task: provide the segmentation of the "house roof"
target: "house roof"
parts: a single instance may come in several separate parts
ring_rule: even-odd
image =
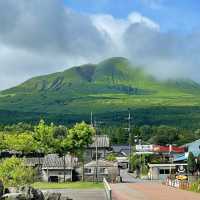
[[[110,140],[108,136],[106,135],[98,135],[94,137],[93,138],[93,142],[90,146],[89,144],[89,148],[95,148],[97,146],[99,148],[110,148]]]
[[[193,142],[187,143],[181,146],[185,147],[188,147],[189,146],[197,143],[200,144],[200,139],[194,141]]]
[[[130,146],[128,145],[113,145],[112,148],[115,153],[121,153],[127,156],[130,154]]]
[[[188,148],[188,152],[192,152],[194,155],[195,156],[197,157],[200,153],[200,139],[195,141],[194,141],[190,143],[185,144],[185,145],[183,146]]]
[[[48,155],[44,157],[43,165],[42,168],[45,169],[64,169],[64,168],[68,169],[72,169],[73,167],[73,163],[71,161],[71,156],[67,155],[65,157],[65,166],[64,163],[64,157],[60,157],[56,154],[48,154]]]
[[[27,166],[31,166],[42,165],[44,160],[44,159],[45,158],[41,157],[42,158],[36,157],[27,158],[29,157],[25,158],[24,159]]]
[[[98,162],[98,166],[101,167],[113,167],[117,166],[117,163],[116,162],[106,161],[108,160],[99,159]],[[97,165],[96,161],[94,160],[90,162],[85,165],[85,167],[96,167]]]

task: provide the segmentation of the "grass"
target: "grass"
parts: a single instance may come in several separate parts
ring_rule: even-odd
[[[53,183],[41,182],[37,182],[32,185],[34,188],[43,189],[102,189],[104,188],[103,183],[84,182],[75,182],[59,183]]]

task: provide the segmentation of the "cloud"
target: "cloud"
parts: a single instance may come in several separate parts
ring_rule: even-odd
[[[154,21],[137,12],[133,12],[123,19],[116,18],[111,15],[105,14],[81,14],[76,12],[65,6],[64,1],[50,0],[20,0],[2,0],[0,3],[0,21],[1,25],[0,32],[0,59],[1,63],[0,68],[0,89],[4,89],[15,85],[33,76],[60,71],[75,65],[91,62],[95,63],[108,57],[115,56],[123,56],[132,60],[134,64],[143,66],[151,73],[155,75],[159,78],[164,78],[187,77],[195,80],[200,81],[199,69],[200,59],[198,54],[200,50],[200,32],[196,31],[189,35],[183,35],[171,32],[167,33],[160,30],[160,25]]]

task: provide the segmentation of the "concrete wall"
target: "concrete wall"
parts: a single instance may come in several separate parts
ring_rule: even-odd
[[[58,182],[64,182],[64,170],[48,169],[50,170],[45,169],[45,171],[43,168],[42,173],[42,180],[46,182],[50,181],[49,180],[49,177],[53,176],[57,176],[58,178]],[[66,169],[65,172],[65,180],[67,181],[71,181],[72,179],[72,170],[70,170]]]

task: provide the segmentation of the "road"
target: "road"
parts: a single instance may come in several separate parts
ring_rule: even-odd
[[[64,196],[67,196],[73,199],[74,200],[106,200],[106,195],[104,189],[93,189],[89,190],[85,189],[80,190],[76,189],[54,189],[52,190],[43,190],[43,192],[47,192],[52,193],[56,192],[60,193]]]
[[[115,184],[111,184],[112,192],[113,196],[113,200],[200,200],[200,194],[195,193],[182,190],[166,186],[158,182],[144,181],[137,179],[135,179],[126,172],[127,171],[123,171],[121,172],[122,180],[126,183]]]

